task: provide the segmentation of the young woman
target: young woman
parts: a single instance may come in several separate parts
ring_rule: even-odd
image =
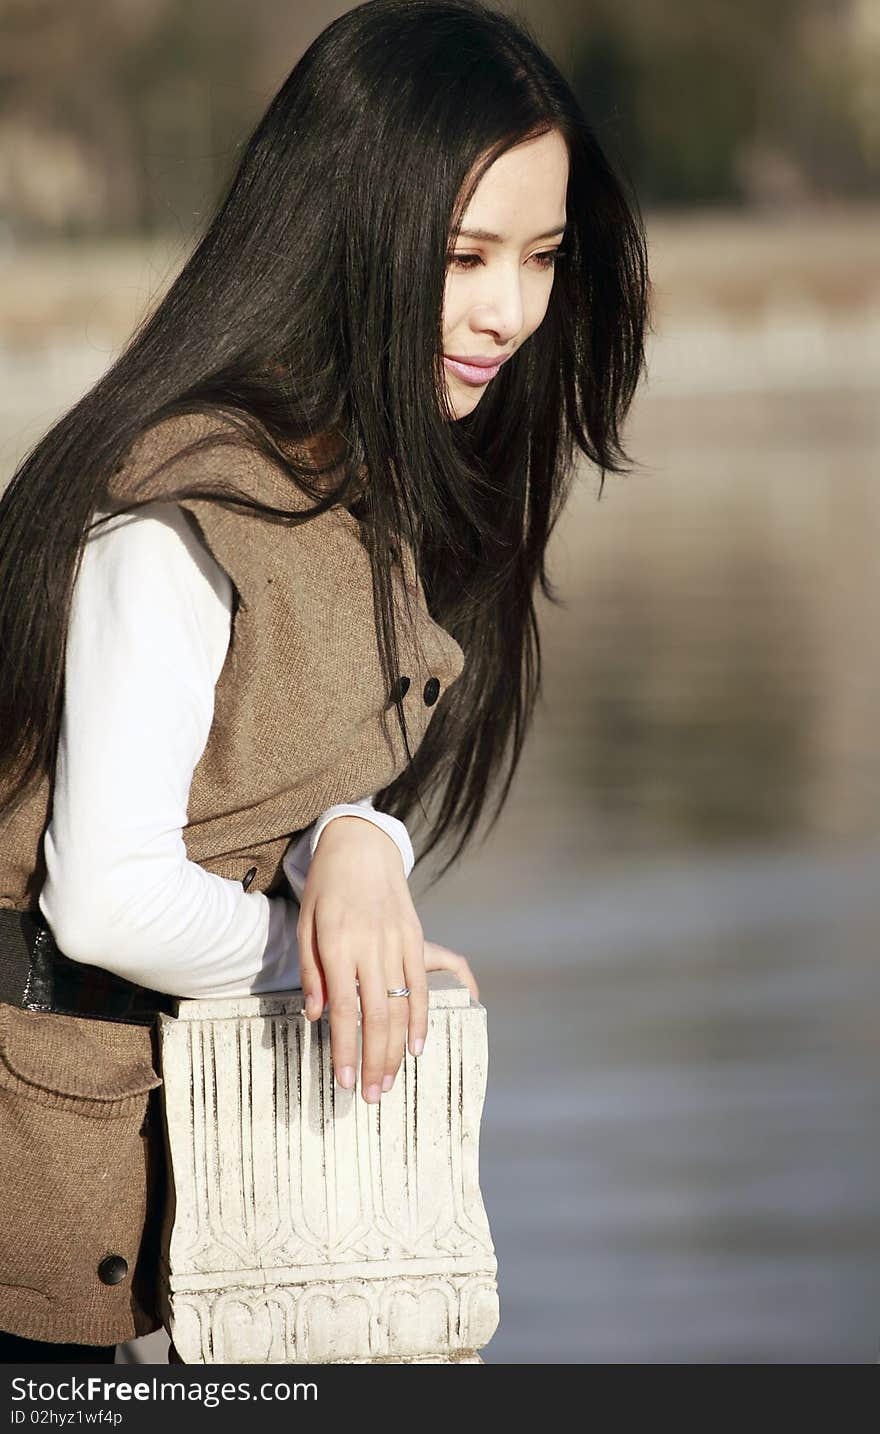
[[[544,554],[580,453],[604,473],[624,471],[621,427],[643,369],[649,290],[643,225],[561,75],[521,25],[473,0],[370,0],[329,25],[295,66],[246,145],[230,188],[181,274],[108,372],[24,459],[0,505],[0,962],[0,1321],[10,1359],[31,1340],[46,1359],[111,1357],[116,1342],[158,1327],[154,1286],[163,1185],[153,1018],[173,997],[303,988],[312,1021],[328,1006],[336,1080],[375,1103],[427,1037],[426,969],[451,968],[478,994],[466,959],[425,939],[406,884],[414,861],[405,821],[419,811],[427,831],[420,858],[451,838],[446,870],[471,837],[492,792],[495,820],[509,792],[540,684],[535,588],[552,598]]]

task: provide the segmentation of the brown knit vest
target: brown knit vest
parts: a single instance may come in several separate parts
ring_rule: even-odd
[[[188,857],[210,871],[236,880],[256,866],[253,889],[268,891],[278,881],[282,855],[292,835],[309,825],[326,806],[372,794],[394,780],[409,763],[389,693],[382,678],[374,618],[369,557],[357,519],[342,506],[294,527],[199,498],[180,501],[195,521],[206,545],[234,583],[236,605],[230,648],[215,691],[215,711],[206,747],[194,772],[184,839]],[[191,456],[177,455],[187,442],[224,429],[224,421],[199,415],[168,419],[137,440],[110,484],[114,498],[166,498],[177,486],[228,481],[258,500],[297,512],[313,505],[276,467],[254,451],[223,446]],[[408,548],[401,549],[406,582],[395,576],[400,675],[410,748],[417,750],[442,694],[463,670],[464,654],[452,636],[432,620]],[[41,842],[50,811],[50,784],[47,778],[24,803],[0,819],[0,906],[35,909],[45,873]],[[150,478],[150,468],[171,458],[160,476]]]

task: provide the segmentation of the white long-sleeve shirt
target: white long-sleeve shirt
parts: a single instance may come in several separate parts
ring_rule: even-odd
[[[183,834],[193,773],[206,744],[214,713],[214,690],[229,647],[232,622],[232,584],[178,504],[158,502],[113,519],[88,538],[74,588],[66,648],[63,706],[50,819],[45,836],[46,878],[38,902],[61,950],[72,959],[102,967],[144,986],[182,996],[230,996],[289,989],[300,985],[296,924],[307,867],[324,826],[337,815],[353,814],[375,821],[398,843],[407,879],[415,860],[404,823],[373,808],[371,797],[330,807],[286,851],[283,866],[292,894],[269,896],[207,871],[187,858]]]

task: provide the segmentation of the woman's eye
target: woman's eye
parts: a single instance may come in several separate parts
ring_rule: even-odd
[[[540,268],[550,268],[554,267],[558,260],[564,256],[565,251],[559,247],[549,251],[544,251],[533,256],[538,263]]]
[[[532,256],[532,258],[540,268],[547,269],[553,268],[559,259],[564,255],[565,251],[558,247],[556,249],[541,252]],[[450,253],[447,257],[448,263],[463,269],[471,269],[484,262],[479,255]]]

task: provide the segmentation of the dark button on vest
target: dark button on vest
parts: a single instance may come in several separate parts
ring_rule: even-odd
[[[402,699],[406,694],[411,684],[409,676],[400,676],[392,688],[392,701],[396,701],[398,696]]]
[[[102,1259],[98,1267],[98,1276],[102,1283],[109,1286],[117,1285],[125,1279],[128,1273],[128,1263],[122,1255],[111,1254]]]
[[[433,705],[437,700],[440,690],[440,684],[439,679],[435,676],[431,676],[424,685],[423,695],[425,704],[429,706]]]

